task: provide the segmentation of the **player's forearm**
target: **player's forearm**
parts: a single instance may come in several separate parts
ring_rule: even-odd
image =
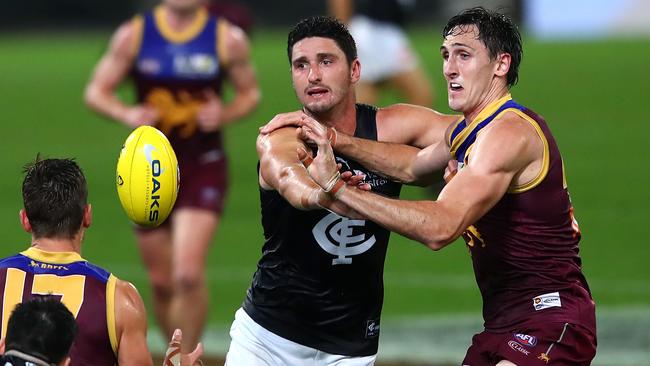
[[[447,219],[449,215],[444,214],[444,209],[436,201],[409,201],[393,199],[378,195],[373,193],[352,188],[347,188],[338,194],[337,200],[348,206],[352,209],[364,215],[370,220],[390,230],[421,243],[434,250],[439,250],[454,241],[460,234],[460,230]]]
[[[338,133],[334,147],[334,150],[357,161],[369,169],[388,177],[393,180],[408,184],[415,184],[420,183],[420,177],[416,176],[412,168],[413,163],[420,151],[418,148],[406,145],[381,142],[365,139],[358,138],[344,134]]]
[[[223,107],[221,119],[224,124],[229,124],[240,120],[254,111],[258,105],[261,98],[261,92],[257,87],[243,92],[238,93],[232,101]]]
[[[103,91],[96,87],[91,85],[86,90],[84,94],[84,101],[90,108],[99,113],[114,120],[124,123],[126,114],[128,110],[128,106],[118,99],[116,96],[109,92]]]

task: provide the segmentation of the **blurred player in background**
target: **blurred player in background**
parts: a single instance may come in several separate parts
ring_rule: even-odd
[[[260,94],[251,62],[248,39],[242,30],[222,19],[209,16],[202,0],[166,0],[152,11],[123,24],[116,32],[105,55],[101,58],[86,89],[85,100],[91,108],[132,128],[145,124],[154,125],[167,135],[178,157],[181,176],[180,192],[174,210],[166,224],[154,229],[137,228],[137,238],[153,289],[155,314],[159,324],[169,338],[174,328],[182,328],[185,335],[184,349],[198,341],[206,321],[208,302],[205,268],[209,246],[220,220],[227,189],[227,165],[222,139],[222,128],[251,113],[259,102]],[[129,74],[135,83],[138,103],[130,106],[117,98],[116,89]],[[221,103],[222,83],[226,78],[235,89],[231,102]]]
[[[482,295],[485,330],[474,336],[462,365],[503,366],[589,365],[596,354],[596,330],[595,305],[582,269],[579,253],[580,230],[574,217],[560,151],[545,121],[538,114],[512,100],[510,89],[518,80],[518,69],[522,55],[521,36],[508,16],[474,7],[450,19],[443,31],[443,42],[440,48],[444,75],[448,83],[448,100],[450,108],[464,114],[444,131],[424,124],[404,124],[402,130],[403,142],[426,135],[430,146],[416,153],[399,144],[382,144],[339,134],[333,143],[327,128],[311,119],[302,119],[302,137],[318,144],[318,154],[309,167],[311,175],[322,188],[341,186],[334,198],[384,227],[418,241],[435,250],[445,247],[462,235],[471,253],[476,280]],[[393,177],[411,177],[445,168],[445,161],[451,157],[446,174],[447,184],[436,201],[404,201],[392,199],[342,184],[333,158],[331,144],[341,154],[357,159],[365,166]]]
[[[350,215],[345,206],[329,205],[331,201],[311,179],[297,152],[298,148],[306,157],[311,150],[300,141],[294,127],[289,127],[258,137],[260,199],[265,240],[257,269],[243,305],[237,312],[230,332],[232,340],[226,362],[228,366],[251,365],[373,365],[376,359],[383,299],[383,268],[390,233],[372,222],[361,219],[353,220],[340,215]],[[359,79],[360,67],[353,39],[343,24],[331,17],[312,17],[299,22],[288,36],[288,56],[294,90],[306,113],[347,133],[366,139],[377,140],[381,134],[376,108],[356,103],[354,85]],[[344,170],[365,175],[375,190],[391,197],[399,196],[400,185],[376,175],[351,159],[336,157]],[[293,112],[298,116],[304,112]]]
[[[70,365],[69,353],[78,330],[74,316],[59,300],[51,296],[39,296],[17,305],[9,317],[5,336],[0,342],[0,365],[7,366],[66,366]]]
[[[409,103],[429,107],[433,104],[433,93],[427,76],[420,64],[418,57],[412,48],[403,29],[409,9],[416,0],[328,0],[329,9],[331,14],[343,22],[348,24],[349,29],[356,42],[360,61],[364,65],[360,80],[356,87],[358,101],[363,103],[374,104],[378,103],[380,90],[387,86],[396,89],[404,100]]]
[[[56,297],[71,311],[78,325],[78,335],[70,351],[71,365],[153,365],[147,345],[147,316],[142,299],[133,285],[117,278],[109,272],[83,259],[80,255],[81,247],[85,232],[92,222],[92,206],[86,202],[88,193],[85,177],[77,164],[71,159],[39,159],[26,168],[22,188],[24,208],[20,210],[20,219],[23,229],[32,235],[31,247],[19,254],[0,260],[0,294],[3,299],[0,310],[2,314],[1,333],[3,339],[7,334],[7,322],[12,311],[19,303],[38,296],[49,295]],[[189,365],[193,364],[203,352],[200,343],[191,354],[184,356]],[[177,341],[181,334],[174,334]]]

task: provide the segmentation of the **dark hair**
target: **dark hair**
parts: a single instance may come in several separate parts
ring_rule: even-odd
[[[289,62],[291,65],[292,57],[292,52],[294,44],[305,38],[314,37],[320,37],[332,39],[344,53],[349,64],[351,65],[353,60],[357,58],[357,51],[355,42],[345,25],[333,17],[325,16],[313,16],[299,21],[290,32],[288,36],[287,51]]]
[[[58,364],[68,355],[78,329],[74,316],[62,303],[53,297],[45,296],[38,296],[28,301],[18,304],[9,318],[6,335],[6,351],[15,350],[40,359],[51,364]]]
[[[80,229],[83,218],[84,209],[87,203],[87,188],[85,178],[79,166],[71,159],[47,159],[41,160],[38,156],[35,162],[25,166],[24,170],[25,176],[22,186],[22,191],[24,207],[35,237],[53,237],[71,239]]]
[[[511,62],[507,77],[507,83],[509,88],[518,82],[518,70],[522,57],[522,43],[521,36],[517,27],[509,17],[503,14],[488,10],[482,7],[475,7],[466,10],[455,16],[450,19],[444,29],[442,34],[444,39],[450,35],[457,35],[469,31],[468,26],[475,25],[479,31],[478,39],[485,45],[489,52],[491,59],[495,59],[499,53],[507,53],[511,55]]]

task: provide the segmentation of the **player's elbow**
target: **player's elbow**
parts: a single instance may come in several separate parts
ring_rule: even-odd
[[[92,84],[88,84],[84,91],[83,99],[85,104],[90,108],[96,110],[98,105],[101,98],[101,91],[96,85]]]
[[[430,232],[426,240],[422,243],[432,250],[437,251],[445,247],[456,240],[460,234],[456,230],[451,227],[439,226],[441,227],[436,228],[435,232]]]

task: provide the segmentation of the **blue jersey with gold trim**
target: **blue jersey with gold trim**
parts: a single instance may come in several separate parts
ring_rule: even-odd
[[[185,156],[195,156],[214,149],[221,150],[222,144],[221,132],[204,133],[197,129],[197,113],[202,107],[208,93],[221,94],[223,70],[227,62],[227,50],[225,44],[225,35],[229,26],[227,21],[209,15],[205,9],[199,9],[192,23],[184,30],[176,31],[167,23],[164,7],[157,7],[153,11],[134,18],[132,24],[136,34],[136,57],[131,74],[135,85],[138,102],[155,108],[160,114],[155,126],[167,135],[180,160]]]
[[[78,325],[79,331],[71,350],[71,365],[102,365],[111,366],[117,364],[116,351],[117,344],[115,331],[114,298],[116,278],[112,274],[101,268],[84,260],[77,253],[67,252],[47,252],[32,247],[22,253],[0,260],[0,291],[3,300],[1,305],[2,321],[1,334],[5,336],[7,324],[11,313],[17,304],[38,296],[53,296],[62,301],[75,317]]]

